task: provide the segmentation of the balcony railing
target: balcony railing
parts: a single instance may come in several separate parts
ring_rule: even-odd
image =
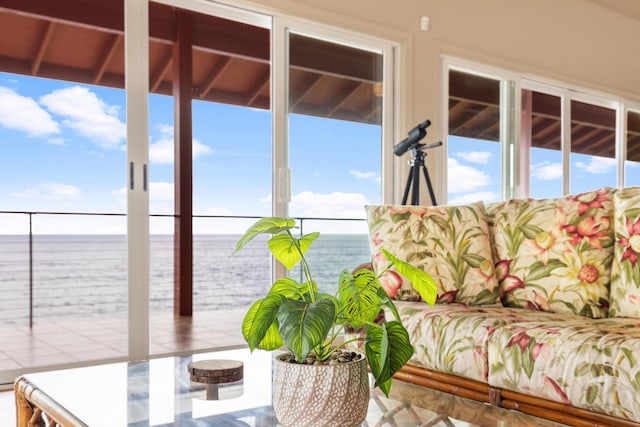
[[[96,315],[116,312],[127,315],[127,261],[126,234],[60,235],[45,235],[38,232],[38,218],[67,216],[79,222],[81,218],[95,217],[96,229],[104,232],[98,218],[120,217],[124,221],[127,214],[113,213],[19,211],[0,211],[0,217],[11,215],[25,216],[24,225],[19,225],[20,233],[0,235],[0,283],[5,306],[0,308],[0,323],[8,321],[23,322],[27,309],[29,326],[33,326],[35,309],[40,309],[39,318],[50,316]],[[258,242],[249,250],[230,258],[234,244],[240,233],[228,235],[199,235],[197,229],[206,227],[194,226],[194,310],[244,307],[265,291],[270,282],[271,258],[264,242]],[[317,230],[319,224],[343,225],[340,234],[324,232],[308,255],[316,280],[330,292],[341,269],[355,266],[371,258],[364,219],[345,218],[298,217],[301,233]],[[171,310],[173,301],[173,236],[151,234],[151,271],[150,310]],[[226,223],[231,222],[252,223],[259,216],[192,215],[195,223],[209,224],[213,221]],[[175,215],[151,214],[154,222],[172,221]],[[345,234],[346,223],[353,229],[352,233]]]

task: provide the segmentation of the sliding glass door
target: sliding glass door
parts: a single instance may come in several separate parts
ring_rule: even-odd
[[[14,59],[0,63],[0,132],[4,132],[0,193],[0,281],[6,294],[0,303],[0,383],[10,383],[19,372],[111,360],[143,359],[150,355],[190,352],[243,345],[239,323],[250,303],[265,291],[275,270],[263,241],[232,257],[234,242],[256,218],[273,214],[299,218],[303,231],[322,230],[325,250],[340,254],[340,259],[328,258],[322,250],[309,257],[331,276],[370,259],[363,205],[382,203],[384,176],[393,158],[395,46],[388,42],[301,21],[197,0],[123,0],[84,10],[73,10],[73,2],[59,1],[55,10],[27,2],[16,10],[3,9],[1,34],[0,56]],[[329,291],[335,283],[323,283]]]
[[[301,218],[302,232],[320,231],[322,235],[308,259],[322,275],[316,278],[322,290],[333,293],[336,289],[336,279],[343,269],[357,266],[370,258],[368,236],[364,219],[364,206],[368,204],[380,204],[382,199],[381,185],[383,144],[383,110],[385,95],[383,90],[384,58],[383,49],[365,49],[345,40],[297,32],[292,29],[288,33],[288,153],[286,160],[291,171],[291,199],[288,210],[290,217]]]

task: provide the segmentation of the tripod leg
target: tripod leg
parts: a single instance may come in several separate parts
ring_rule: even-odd
[[[419,205],[419,200],[420,184],[419,186],[420,178],[420,168],[414,164],[413,166],[412,164],[413,185],[412,194],[412,200],[411,204],[416,206]]]
[[[432,186],[432,185],[428,172],[426,165],[423,164],[423,170],[425,178],[428,188],[431,200],[432,206],[436,206],[437,205],[436,200]]]
[[[411,165],[410,172],[408,176],[403,196],[402,201],[402,205],[406,205],[407,200],[413,177],[413,173],[414,167],[415,166]]]

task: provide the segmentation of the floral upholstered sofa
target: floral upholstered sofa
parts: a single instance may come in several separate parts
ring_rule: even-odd
[[[396,300],[416,352],[397,377],[419,384],[573,425],[591,425],[640,426],[640,232],[640,186],[618,190],[607,188],[571,196],[546,200],[518,199],[485,205],[480,202],[462,206],[366,206],[374,269],[381,272],[387,263],[379,251],[383,248],[430,273],[438,284],[438,302],[432,307],[422,302],[407,280],[392,269],[383,274],[382,282],[389,295]]]

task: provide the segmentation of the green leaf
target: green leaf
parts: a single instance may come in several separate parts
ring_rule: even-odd
[[[295,228],[295,220],[286,218],[269,217],[265,218],[262,218],[252,225],[236,243],[234,253],[240,251],[243,247],[260,234],[275,234]]]
[[[413,266],[402,261],[384,249],[382,249],[382,253],[392,262],[396,270],[410,281],[414,289],[415,289],[425,302],[432,306],[435,302],[437,297],[437,286],[431,275]]]
[[[277,321],[271,324],[266,333],[264,337],[260,343],[257,348],[262,350],[271,351],[281,348],[284,344],[279,332],[279,326]]]
[[[362,273],[352,276],[346,269],[341,275],[341,279],[338,291],[339,298],[341,302],[343,319],[341,323],[352,326],[355,330],[365,325],[374,321],[380,310],[381,302],[377,291],[380,286],[374,273],[368,270]]]
[[[588,363],[584,362],[580,364],[574,369],[574,375],[575,377],[579,377],[588,374],[591,366]]]
[[[280,278],[275,281],[269,291],[269,295],[279,295],[284,298],[301,299],[303,294],[308,291],[307,286],[301,285],[293,279],[289,278]]]
[[[549,276],[552,271],[558,268],[565,267],[567,265],[557,259],[550,259],[546,265],[539,261],[532,264],[527,275],[526,276],[524,282],[534,281]]]
[[[483,256],[476,254],[472,254],[468,253],[461,256],[461,258],[469,265],[474,268],[479,268],[482,262],[486,260],[487,259]]]
[[[621,350],[627,359],[628,359],[630,367],[631,366],[636,366],[637,363],[635,357],[633,353],[630,349],[626,348],[621,348]]]
[[[270,350],[274,350],[278,348],[282,345],[282,341],[279,336],[277,340],[271,335],[274,332],[269,329],[277,326],[277,315],[283,298],[278,295],[268,295],[268,296],[253,303],[247,312],[243,320],[242,327],[242,333],[251,351],[257,348]]]
[[[598,395],[598,385],[594,384],[592,384],[587,387],[585,394],[586,396],[586,400],[589,404],[593,404]]]
[[[624,211],[624,216],[632,220],[632,222],[635,222],[635,218],[636,220],[640,214],[640,208],[632,208]]]
[[[522,367],[524,371],[528,378],[531,378],[533,373],[535,362],[532,351],[533,347],[535,344],[535,340],[532,338],[527,347],[522,355]]]
[[[298,263],[313,241],[318,238],[319,234],[317,231],[303,236],[299,238],[294,237],[289,233],[274,235],[268,242],[268,246],[273,256],[285,266],[289,271]]]
[[[381,286],[378,290],[378,295],[381,300],[383,305],[387,307],[391,312],[393,314],[393,318],[396,319],[400,319],[400,316],[395,305],[393,301],[382,287]]]
[[[302,360],[316,347],[323,342],[332,327],[335,317],[335,304],[329,299],[321,299],[313,303],[308,303],[303,301],[293,300],[286,300],[281,305],[277,317],[280,327],[279,331],[287,348],[293,353],[298,361]]]
[[[366,344],[365,349],[370,368],[375,380],[375,386],[380,388],[383,393],[388,397],[392,378],[394,374],[400,370],[409,360],[413,354],[414,350],[407,332],[400,322],[396,321],[391,321],[380,325],[376,324],[370,325],[367,329]]]
[[[532,225],[524,225],[520,227],[520,230],[524,236],[528,239],[535,239],[538,234],[542,232],[544,232],[544,230],[539,227]]]

